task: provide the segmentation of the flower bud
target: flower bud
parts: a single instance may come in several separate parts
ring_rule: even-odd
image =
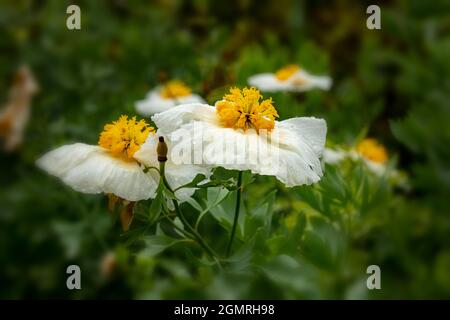
[[[157,149],[158,161],[161,162],[166,162],[167,160],[167,155],[168,149],[167,145],[164,140],[164,137],[160,136],[159,139],[158,146],[157,144]]]

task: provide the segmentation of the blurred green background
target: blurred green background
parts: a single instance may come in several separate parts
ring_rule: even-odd
[[[12,76],[21,63],[29,64],[42,89],[33,101],[31,118],[23,147],[15,154],[0,154],[0,298],[177,298],[372,299],[450,298],[450,1],[380,1],[382,30],[368,30],[366,9],[373,1],[214,1],[203,0],[191,1],[162,0],[158,1],[5,1],[0,3],[0,101],[6,101]],[[391,159],[409,176],[410,189],[396,188],[383,179],[372,177],[361,164],[344,169],[327,166],[324,178],[317,186],[286,189],[272,178],[260,177],[244,191],[244,201],[250,226],[255,225],[255,233],[250,235],[251,250],[242,249],[235,263],[222,272],[196,259],[197,247],[186,251],[182,245],[175,245],[161,253],[136,254],[117,222],[106,209],[107,201],[104,196],[78,194],[34,167],[37,157],[56,146],[75,141],[96,144],[103,125],[123,114],[135,115],[134,102],[143,98],[148,90],[167,79],[180,78],[212,104],[231,85],[245,86],[248,75],[275,70],[288,63],[298,63],[313,73],[328,74],[335,80],[331,92],[313,91],[302,94],[277,93],[272,95],[281,119],[297,116],[324,117],[328,124],[328,143],[350,145],[363,135],[377,138],[388,148]],[[82,290],[69,291],[66,287],[66,266],[78,264],[82,271]],[[366,290],[366,267],[372,264],[381,266],[382,290]],[[81,9],[81,30],[66,29],[66,7],[77,3]],[[219,231],[209,216],[202,231],[209,240]],[[272,191],[271,206],[258,206],[259,200]],[[252,210],[264,211],[264,221],[258,221]],[[223,203],[224,208],[235,199],[231,195]]]

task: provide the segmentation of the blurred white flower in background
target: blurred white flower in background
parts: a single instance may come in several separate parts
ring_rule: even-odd
[[[202,103],[206,102],[199,95],[192,93],[192,90],[184,82],[177,80],[172,80],[161,86],[159,86],[148,92],[145,99],[136,102],[135,105],[136,111],[143,116],[148,116],[168,110],[168,109],[181,104],[194,103]]]
[[[361,141],[355,146],[349,150],[345,150],[341,148],[325,148],[324,157],[324,161],[329,164],[337,164],[347,158],[355,160],[361,159],[374,174],[381,176],[387,171],[388,153],[385,147],[376,140],[372,138],[366,138]]]
[[[298,66],[293,64],[284,67],[273,73],[263,73],[252,76],[248,79],[248,83],[252,86],[256,87],[262,91],[268,91],[272,92],[281,91],[302,92],[314,89],[316,88],[324,90],[330,90],[332,83],[332,79],[327,76],[319,76],[313,75]]]

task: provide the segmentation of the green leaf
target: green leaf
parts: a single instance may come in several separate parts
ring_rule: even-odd
[[[191,205],[194,209],[200,212],[204,211],[203,210],[203,207],[193,198],[189,198],[186,202]]]
[[[255,178],[255,176],[251,171],[247,170],[242,172],[242,186],[243,188],[248,185],[254,182]]]
[[[296,259],[293,257],[286,255],[279,255],[274,257],[262,267],[262,271],[266,274],[267,278],[276,283],[286,292],[292,291],[295,292],[295,297],[305,295],[308,297],[314,298],[321,297],[317,294],[320,292],[320,280],[315,269],[311,266],[300,259]]]
[[[177,200],[176,195],[170,190],[166,187],[164,187],[163,193],[165,198],[172,200]]]
[[[272,219],[273,209],[273,205],[277,191],[278,190],[274,190],[268,194],[266,198],[263,202],[247,215],[245,220],[244,235],[245,238],[250,237],[260,228],[264,229],[264,230],[267,235],[270,231]]]
[[[205,175],[201,174],[198,174],[192,181],[188,183],[177,188],[176,190],[184,188],[196,188],[198,184],[205,180],[206,179]]]
[[[308,230],[304,235],[304,239],[302,245],[302,252],[305,257],[314,264],[324,269],[331,270],[333,266],[333,258],[331,253],[331,249],[326,241],[317,234]]]
[[[183,240],[174,239],[165,235],[150,235],[152,236],[147,236],[143,238],[145,244],[145,248],[139,252],[140,257],[141,256],[154,256],[177,243],[182,241]]]
[[[207,193],[207,203],[209,208],[211,208],[221,203],[230,192],[225,188],[219,187],[215,187],[217,188],[208,188]]]
[[[344,235],[334,226],[321,217],[311,217],[309,221],[311,229],[304,232],[304,234],[301,249],[303,256],[315,265],[326,270],[334,270],[338,266],[338,262],[342,256],[344,248]]]
[[[225,230],[230,231],[234,217],[235,204],[236,198],[235,196],[228,196],[223,199],[221,203],[213,207],[209,210],[213,218],[215,218],[219,223]],[[245,207],[241,205],[241,210],[238,225],[238,230],[242,230],[242,222],[245,216]],[[228,193],[235,195],[236,191]],[[239,232],[236,233],[239,235]]]
[[[207,189],[207,204],[206,208],[201,211],[197,219],[195,227],[197,228],[201,220],[205,214],[206,214],[212,209],[218,205],[229,195],[230,191],[225,188],[221,187],[216,187],[218,188],[211,188]]]
[[[229,191],[234,190],[237,188],[236,184],[236,180],[233,178],[229,178],[231,179],[221,180],[223,179],[216,180],[212,180],[210,181],[196,186],[196,188],[204,188],[217,187],[221,186],[228,189]]]

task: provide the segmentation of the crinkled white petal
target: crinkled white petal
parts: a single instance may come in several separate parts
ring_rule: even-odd
[[[163,98],[160,94],[161,87],[158,87],[148,92],[145,99],[137,101],[135,104],[136,111],[140,114],[144,116],[148,116],[162,112],[163,112],[177,105],[189,103],[204,103],[204,101],[198,94],[193,94],[175,99],[169,99]]]
[[[157,187],[157,182],[151,177],[143,172],[143,168],[136,162],[132,161],[128,162],[112,156],[103,148],[96,146],[78,143],[66,145],[49,152],[36,161],[38,166],[49,173],[61,179],[63,182],[79,192],[95,194],[100,193],[111,193],[121,198],[131,201],[138,201],[154,197],[155,191]]]
[[[285,91],[300,92],[307,91],[312,89],[317,88],[324,90],[330,90],[332,83],[332,79],[327,76],[316,76],[309,73],[303,70],[301,70],[292,75],[288,80],[278,80],[275,74],[269,73],[265,73],[259,74],[252,76],[248,79],[248,83],[252,86],[254,86],[263,91]]]
[[[323,152],[326,139],[326,124],[323,119],[319,119],[312,117],[297,117],[285,120],[280,123],[289,130],[293,130],[299,135],[303,137],[307,140],[314,150],[319,158]]]
[[[215,107],[206,105],[192,104],[177,107],[154,116],[153,120],[169,139],[172,143],[174,152],[178,154],[188,154],[190,159],[194,163],[201,163],[215,167],[221,166],[227,169],[244,170],[250,170],[254,173],[275,176],[289,187],[304,184],[309,184],[319,181],[322,174],[322,169],[320,159],[324,148],[326,133],[326,123],[323,119],[309,118],[296,118],[275,123],[275,128],[269,133],[262,130],[258,133],[253,130],[242,131],[220,126]]]
[[[184,124],[188,123],[192,121],[202,121],[206,122],[217,123],[216,108],[207,104],[194,103],[190,104],[179,105],[166,111],[162,113],[156,114],[151,118],[155,123],[158,128],[159,132],[164,135],[169,134],[180,128]]]
[[[172,147],[170,140],[166,138],[165,140],[169,150],[168,159],[165,165],[165,176],[171,188],[175,189],[189,183],[199,174],[203,174],[207,178],[209,178],[211,173],[211,168],[207,166],[196,165],[189,163],[182,163],[181,161],[174,163],[171,153]],[[149,135],[146,141],[134,155],[135,159],[149,167],[159,167],[159,163],[157,159],[157,151],[158,137],[163,135],[159,131],[154,135]],[[186,201],[196,190],[192,188],[183,188],[175,192],[175,196],[182,201]],[[158,174],[155,170],[150,170],[149,173],[153,175],[156,180],[160,180]]]

